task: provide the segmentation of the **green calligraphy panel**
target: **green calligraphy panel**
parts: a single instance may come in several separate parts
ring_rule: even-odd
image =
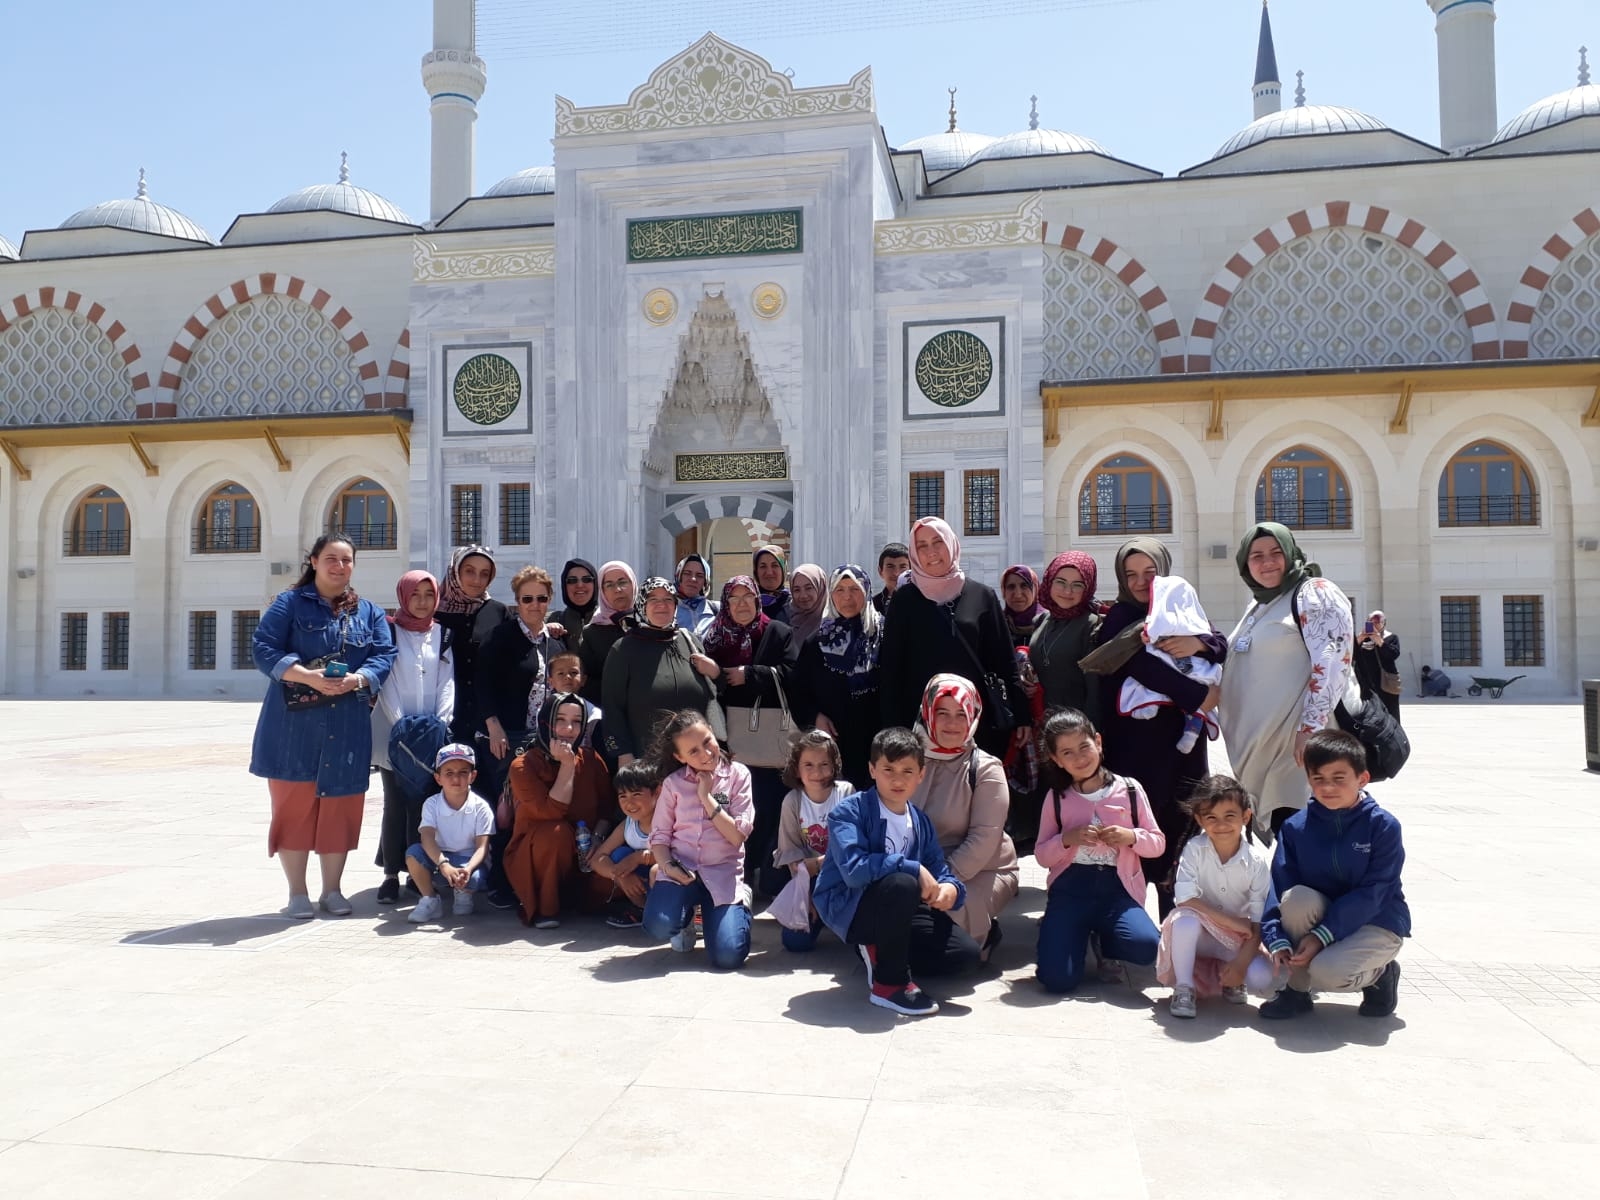
[[[773,254],[800,253],[803,247],[803,212],[799,208],[729,214],[629,220],[627,224],[627,260],[631,263]]]

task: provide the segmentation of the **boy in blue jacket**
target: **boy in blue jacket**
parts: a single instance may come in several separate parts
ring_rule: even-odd
[[[1281,830],[1271,869],[1276,902],[1264,912],[1261,936],[1277,967],[1289,969],[1288,986],[1259,1010],[1263,1019],[1288,1019],[1312,1011],[1312,991],[1364,992],[1359,1015],[1384,1018],[1395,1012],[1400,972],[1396,957],[1412,925],[1401,883],[1404,850],[1399,822],[1364,790],[1370,779],[1364,748],[1353,735],[1329,728],[1309,737],[1303,755],[1313,797],[1306,809],[1290,818]]]
[[[896,727],[880,731],[871,742],[869,768],[875,787],[840,800],[830,813],[828,850],[812,898],[819,915],[841,940],[857,947],[866,965],[870,1003],[909,1016],[936,1013],[938,1006],[914,981],[911,971],[926,975],[953,973],[977,963],[981,948],[948,914],[965,902],[965,889],[947,865],[929,817],[909,803],[924,775],[924,746],[913,731]]]

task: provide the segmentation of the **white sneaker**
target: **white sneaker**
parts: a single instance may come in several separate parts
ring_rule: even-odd
[[[1249,1003],[1249,996],[1247,988],[1243,985],[1234,987],[1223,987],[1222,996],[1227,1003],[1238,1005],[1243,1005]]]
[[[420,898],[415,907],[407,919],[410,923],[419,924],[435,921],[442,915],[443,907],[442,901],[437,894]]]
[[[474,896],[469,890],[456,889],[453,894],[452,907],[452,915],[458,916],[471,915],[474,911]]]
[[[1193,1019],[1196,1015],[1196,1006],[1195,991],[1193,987],[1178,985],[1174,990],[1169,1002],[1169,1011],[1174,1018]]]
[[[557,928],[561,925],[559,919],[555,917],[539,917],[533,923],[533,928],[537,930],[548,930]]]
[[[670,945],[673,950],[680,953],[688,953],[694,950],[696,943],[696,930],[692,920],[670,938]]]
[[[353,911],[350,903],[337,889],[324,893],[320,900],[320,904],[324,912],[337,916],[349,916]]]
[[[307,894],[290,895],[288,904],[280,911],[283,916],[296,920],[309,920],[315,915],[315,909]]]

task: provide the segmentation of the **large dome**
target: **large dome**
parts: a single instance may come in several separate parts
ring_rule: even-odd
[[[553,166],[535,166],[515,173],[501,180],[486,191],[484,196],[495,197],[553,194],[555,190],[555,170]]]
[[[1326,135],[1384,131],[1389,129],[1382,121],[1354,109],[1335,105],[1301,105],[1259,118],[1230,138],[1212,157],[1213,161],[1247,148],[1273,139]]]
[[[1600,117],[1600,85],[1585,84],[1549,96],[1527,108],[1498,131],[1490,144],[1496,144],[1584,117]]]
[[[1029,157],[1090,153],[1111,157],[1106,149],[1093,139],[1068,132],[1050,129],[1031,128],[999,138],[973,156],[972,162]]]
[[[141,168],[136,197],[107,201],[79,211],[62,222],[60,229],[114,228],[209,244],[213,244],[213,239],[201,226],[175,210],[152,201],[148,197],[145,173]]]
[[[897,147],[901,151],[920,151],[923,157],[925,170],[931,174],[953,171],[965,166],[974,156],[995,142],[995,138],[988,135],[960,130],[949,130],[941,133],[916,138]]]
[[[412,221],[402,210],[378,194],[349,183],[348,156],[342,154],[338,183],[314,185],[298,190],[275,203],[268,209],[269,213],[337,212],[394,223],[410,225]]]
[[[0,235],[0,260],[17,260],[19,257],[18,251],[12,243],[2,235]]]

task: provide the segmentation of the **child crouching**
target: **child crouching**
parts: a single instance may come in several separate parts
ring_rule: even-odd
[[[1234,778],[1214,774],[1201,781],[1184,807],[1201,829],[1185,845],[1179,859],[1174,892],[1175,907],[1163,923],[1156,967],[1157,981],[1175,988],[1168,1004],[1172,1017],[1193,1018],[1196,1014],[1196,995],[1220,995],[1230,1003],[1245,1004],[1249,993],[1270,994],[1275,974],[1270,960],[1260,951],[1260,924],[1271,888],[1270,869],[1265,857],[1243,836],[1252,816],[1248,795]]]
[[[774,901],[771,910],[783,928],[781,937],[784,948],[792,952],[809,952],[814,948],[824,926],[811,898],[828,846],[828,819],[838,802],[857,791],[849,782],[837,779],[843,765],[837,740],[820,728],[804,732],[792,745],[783,777],[791,789],[785,796],[779,822],[778,845],[773,857],[774,867],[788,867],[793,877]]]
[[[611,928],[633,929],[641,926],[651,867],[655,860],[649,844],[650,831],[660,787],[654,765],[643,762],[635,762],[619,768],[613,778],[614,788],[624,819],[590,855],[591,869],[596,877],[611,884],[606,922]]]
[[[449,743],[438,751],[434,763],[435,780],[443,790],[425,800],[420,819],[420,841],[407,849],[406,866],[421,897],[407,921],[417,925],[438,919],[444,908],[434,884],[453,890],[452,915],[467,915],[474,911],[473,895],[487,887],[489,842],[496,820],[486,800],[470,790],[476,776],[475,753],[470,746]]]

